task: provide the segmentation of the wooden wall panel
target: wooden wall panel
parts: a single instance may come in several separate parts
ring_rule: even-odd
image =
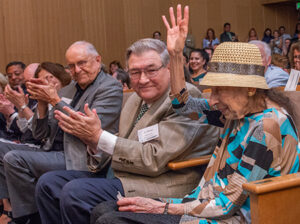
[[[223,24],[229,21],[232,25],[232,29],[238,36],[240,40],[244,41],[250,28],[255,27],[261,39],[263,31],[267,27],[274,29],[281,25],[285,25],[288,32],[293,33],[297,18],[297,13],[294,5],[273,5],[263,6],[259,0],[154,0],[0,0],[0,71],[4,72],[5,65],[11,60],[21,60],[27,63],[34,62],[53,61],[65,64],[64,54],[69,45],[78,40],[86,40],[92,42],[102,56],[103,62],[107,64],[114,59],[120,60],[124,66],[126,48],[132,43],[138,39],[152,36],[153,31],[160,30],[165,41],[167,35],[160,15],[168,14],[168,8],[179,3],[190,5],[190,33],[194,36],[197,47],[202,47],[202,41],[208,28],[213,27],[218,38],[223,29]]]

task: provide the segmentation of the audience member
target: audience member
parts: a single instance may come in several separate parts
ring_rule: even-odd
[[[194,49],[193,51],[192,49],[189,59],[189,65],[192,71],[191,78],[192,83],[197,86],[199,86],[199,82],[203,79],[207,71],[206,72],[208,61],[209,63],[209,56],[204,49]]]
[[[21,130],[21,135],[18,140],[22,143],[31,143],[39,145],[41,143],[35,140],[32,135],[30,122],[31,122],[33,115],[33,111],[36,106],[36,101],[32,100],[27,97],[29,97],[25,86],[21,87],[16,87],[19,89],[14,90],[8,85],[5,89],[5,95],[8,100],[13,103],[16,110],[16,115],[15,122],[17,123],[12,123],[10,129],[17,133]],[[28,82],[34,75],[36,70],[39,65],[38,63],[33,63],[28,65],[25,69],[23,73],[24,83]]]
[[[216,140],[217,130],[209,126],[178,115],[172,110],[169,94],[170,79],[169,62],[169,55],[164,43],[154,39],[143,39],[134,43],[128,48],[126,56],[132,87],[135,92],[127,101],[122,111],[118,137],[102,130],[100,120],[87,107],[85,117],[68,109],[69,117],[59,111],[56,115],[62,128],[72,134],[84,139],[88,138],[91,142],[90,153],[94,158],[99,159],[105,154],[113,155],[111,166],[114,172],[114,179],[94,178],[87,179],[82,177],[90,177],[79,172],[65,171],[50,172],[40,177],[36,190],[36,197],[39,210],[44,223],[89,223],[91,209],[101,202],[108,200],[116,200],[118,192],[123,196],[140,196],[159,197],[164,195],[173,196],[183,196],[196,185],[202,175],[204,167],[199,170],[190,167],[180,171],[172,171],[167,166],[169,161],[186,159],[209,153]],[[191,85],[187,85],[189,92],[194,96],[200,97],[200,92]]]
[[[271,50],[269,46],[269,45],[262,41],[254,40],[255,41],[251,41],[248,43],[254,44],[258,47],[261,53],[263,63],[265,70],[265,74],[264,75],[269,88],[272,88],[281,86],[285,86],[289,78],[289,74],[285,71],[278,67],[273,65],[271,65]]]
[[[19,86],[23,85],[24,83],[24,77],[23,75],[25,67],[26,67],[24,63],[20,61],[15,61],[8,63],[6,67],[6,75],[8,78],[9,84],[11,87],[11,88],[15,89]]]
[[[263,66],[259,50],[256,46],[246,43],[224,43],[217,47],[211,63],[215,64],[202,81],[203,85],[208,85],[212,87],[212,94],[209,101],[191,97],[186,89],[186,85],[183,81],[182,63],[180,49],[183,49],[184,38],[188,29],[188,9],[186,6],[184,18],[176,23],[171,10],[172,29],[164,17],[164,21],[168,30],[168,47],[171,57],[171,88],[173,108],[179,113],[188,116],[191,112],[199,113],[200,120],[204,111],[215,108],[221,111],[225,120],[223,133],[201,181],[198,187],[182,199],[176,198],[162,198],[156,200],[139,197],[127,198],[119,198],[118,202],[107,202],[99,205],[93,213],[91,223],[103,224],[110,223],[138,223],[142,224],[163,223],[251,223],[249,193],[245,192],[242,187],[243,183],[298,172],[299,166],[298,136],[291,117],[282,107],[289,110],[290,104],[282,93],[269,89],[263,76]],[[244,69],[227,70],[229,66],[237,69],[236,65],[241,65]],[[260,71],[251,69],[254,64]],[[224,63],[228,66],[216,66]],[[221,118],[216,116],[216,120]],[[182,17],[177,15],[180,20]]]
[[[209,48],[213,49],[213,48],[215,44],[219,44],[219,40],[218,39],[215,35],[215,33],[213,29],[211,28],[209,28],[206,33],[206,37],[203,40],[203,48]]]
[[[263,35],[262,41],[268,44],[270,43],[270,41],[275,37],[272,36],[272,32],[270,28],[266,28]]]
[[[115,60],[111,62],[110,61],[109,70],[109,74],[113,75],[117,69],[123,69],[121,63],[119,61]]]
[[[248,33],[248,36],[246,42],[248,42],[252,40],[258,40],[259,39],[256,31],[255,28],[251,28]]]
[[[206,53],[207,53],[209,57],[209,62],[211,60],[214,50],[213,48],[206,48],[204,49]]]
[[[278,30],[274,30],[273,33],[274,37],[275,38],[270,41],[270,46],[272,50],[272,54],[282,54],[282,52],[283,40],[281,36],[279,36],[279,32]]]
[[[295,27],[295,31],[293,37],[293,38],[297,38],[298,36],[299,33],[300,35],[300,22],[298,22]]]
[[[286,31],[284,26],[280,26],[279,28],[279,32],[280,36],[282,39],[283,43],[284,43],[286,39],[291,39],[292,38],[290,34],[285,33],[285,31]]]
[[[291,41],[292,40],[288,38],[286,39],[285,40],[283,46],[282,54],[283,56],[287,56],[288,54],[288,50],[290,47]]]
[[[154,31],[152,35],[153,39],[155,39],[161,40],[161,33],[159,31],[155,31],[155,33]]]
[[[190,55],[191,49],[192,51],[195,47],[195,42],[194,38],[192,34],[188,34],[186,39],[185,42],[185,46],[183,52],[184,54],[189,55]]]
[[[7,85],[8,81],[6,77],[7,76],[4,76],[1,72],[0,74],[0,94],[2,94],[6,85]]]
[[[131,88],[130,83],[130,78],[128,74],[128,73],[121,69],[116,69],[118,70],[114,73],[116,73],[116,77],[115,78],[122,84],[123,88],[123,90],[127,90]],[[114,75],[113,76],[114,78]]]
[[[40,65],[35,63],[28,65],[24,71],[24,78],[29,81],[34,76],[43,80],[47,80],[52,86],[56,85],[57,90],[64,86],[68,85],[71,81],[71,77],[66,73],[65,73],[62,65],[50,63],[51,62],[45,62]],[[8,199],[8,194],[7,185],[5,179],[5,174],[4,169],[2,164],[0,167],[0,197],[3,201],[4,211],[0,218],[0,222],[3,221],[11,221],[12,218],[11,207],[10,203]],[[18,144],[11,142],[6,141],[4,142],[0,142],[0,160],[3,165],[3,158],[5,154],[9,151],[14,150],[22,150],[39,151],[39,146],[36,141],[35,144],[28,144],[28,142],[33,143],[32,141],[24,140],[21,142],[24,144]],[[33,112],[27,107],[22,110],[19,110],[18,113],[19,118],[17,122],[19,122],[18,126],[23,133],[31,136],[31,121],[33,116]],[[24,93],[21,96],[22,89],[20,89],[18,99],[15,104],[18,107],[17,105],[23,105],[26,101]],[[9,90],[10,93],[13,90]]]
[[[58,94],[56,87],[41,79],[32,79],[27,83],[28,91],[34,99],[38,100],[38,105],[32,123],[32,131],[35,138],[44,142],[41,150],[36,151],[26,150],[24,146],[21,150],[15,150],[7,152],[3,159],[6,181],[12,209],[13,217],[26,222],[29,218],[32,223],[36,223],[38,218],[34,197],[35,184],[40,176],[44,173],[51,170],[87,170],[87,161],[91,159],[87,152],[87,142],[82,141],[76,137],[65,132],[58,127],[58,122],[54,117],[54,110],[63,111],[63,107],[71,108],[79,113],[84,112],[84,106],[87,104],[94,109],[101,120],[103,128],[113,133],[118,131],[119,116],[122,103],[122,88],[120,83],[101,70],[101,57],[92,44],[84,41],[78,41],[71,45],[66,52],[66,58],[74,80],[67,86],[61,89]],[[110,156],[102,156],[103,160],[98,163],[99,174],[105,175]],[[41,72],[47,77],[49,74],[41,69]],[[50,111],[48,105],[49,103],[53,107]],[[65,73],[64,69],[61,70]]]
[[[289,61],[287,57],[288,56],[285,56],[277,54],[274,54],[272,55],[271,64],[280,68],[286,72],[289,73],[288,67],[289,69]]]
[[[238,39],[235,37],[235,33],[234,33],[230,31],[231,29],[231,24],[229,23],[225,23],[224,26],[224,31],[220,36],[220,41],[221,43],[231,41],[235,41]]]
[[[38,143],[32,136],[30,131],[25,134],[26,130],[22,130],[19,126],[20,117],[26,117],[29,119],[32,115],[32,109],[36,106],[36,101],[30,99],[28,100],[26,87],[24,83],[30,78],[31,67],[35,65],[29,65],[28,69],[24,71],[25,65],[24,63],[16,61],[9,63],[6,67],[6,71],[8,79],[9,84],[5,88],[4,95],[1,95],[0,108],[0,119],[6,124],[6,128],[1,128],[1,136],[6,139],[11,140],[18,142],[34,143],[34,144]]]
[[[295,43],[291,46],[291,48],[289,54],[289,59],[291,67],[292,68],[296,70],[300,71],[300,41],[299,41]]]

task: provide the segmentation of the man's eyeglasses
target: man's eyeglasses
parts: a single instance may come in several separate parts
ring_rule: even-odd
[[[158,73],[158,71],[164,67],[164,65],[159,66],[161,67],[156,68],[152,68],[138,69],[132,69],[128,71],[129,74],[131,79],[134,80],[139,80],[141,76],[143,72],[147,78],[150,79],[155,77]]]
[[[81,69],[85,67],[87,65],[88,61],[86,60],[80,60],[82,61],[78,61],[77,63],[72,64],[68,64],[68,69],[69,67],[70,71],[75,71],[75,68],[76,66],[80,68]]]

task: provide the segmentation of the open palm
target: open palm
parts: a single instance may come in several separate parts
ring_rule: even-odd
[[[188,31],[189,14],[189,10],[188,6],[185,6],[184,11],[184,16],[182,19],[181,4],[177,5],[177,19],[175,19],[175,17],[173,7],[170,7],[169,10],[170,18],[172,27],[171,28],[165,16],[162,16],[163,21],[167,29],[167,47],[170,54],[181,52],[183,51],[184,46]]]

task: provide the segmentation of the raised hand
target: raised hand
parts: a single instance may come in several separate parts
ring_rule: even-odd
[[[30,98],[38,100],[39,102],[42,101],[52,104],[52,106],[56,105],[60,100],[60,99],[57,93],[57,87],[50,84],[44,80],[38,79],[32,79],[26,83],[26,86],[28,91],[31,95]]]
[[[177,6],[177,19],[175,19],[175,17],[173,7],[170,7],[169,10],[171,24],[171,28],[170,26],[168,22],[168,21],[164,15],[162,17],[164,23],[167,29],[167,47],[170,54],[181,53],[182,53],[185,43],[186,38],[188,33],[189,11],[189,10],[188,6],[185,6],[184,11],[184,17],[182,18],[181,6],[179,3]]]

